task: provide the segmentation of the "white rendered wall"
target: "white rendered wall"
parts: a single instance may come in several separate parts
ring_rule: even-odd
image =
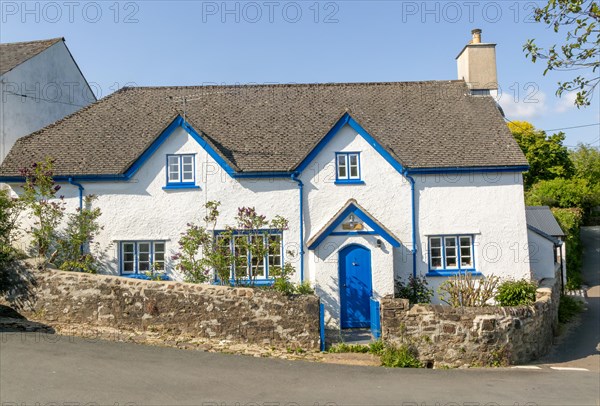
[[[555,248],[553,243],[540,235],[528,229],[528,234],[531,258],[531,265],[532,279],[539,281],[545,278],[554,278],[555,276],[554,272],[555,268],[554,257],[554,252]]]
[[[428,237],[433,235],[448,234],[473,234],[475,239],[474,255],[476,270],[486,276],[494,275],[517,280],[530,278],[529,254],[521,173],[473,173],[434,175],[426,175],[415,177],[416,185],[418,222],[417,226],[420,240],[417,262],[417,273],[424,276],[428,271]],[[435,291],[446,278],[442,277],[431,277],[428,282]]]
[[[374,217],[383,224],[405,244],[410,244],[411,227],[410,218],[411,203],[410,198],[410,185],[367,141],[347,124],[317,155],[313,161],[304,171],[301,178],[305,185],[305,236],[307,240],[319,232],[346,203],[350,199],[354,199]],[[306,277],[315,284],[317,292],[325,305],[326,319],[330,328],[339,327],[340,300],[338,278],[338,251],[350,243],[360,244],[372,250],[372,278],[374,295],[379,296],[393,293],[394,273],[410,272],[412,264],[408,255],[400,255],[404,248],[395,249],[384,240],[382,248],[376,248],[376,236],[366,235],[348,238],[341,236],[331,236],[324,240],[316,249],[311,251],[307,250],[305,269]],[[335,185],[335,152],[360,152],[362,185],[349,184],[343,185]]]
[[[1,76],[0,101],[1,126],[0,139],[0,162],[2,162],[18,138],[36,131],[70,114],[95,101],[95,97],[71,56],[63,41],[60,41]],[[12,93],[24,94],[29,97],[16,96]]]
[[[175,131],[141,168],[130,183],[84,183],[85,193],[98,195],[103,215],[101,219],[105,226],[99,241],[107,253],[110,273],[118,273],[117,242],[123,240],[166,240],[168,255],[175,253],[180,234],[189,222],[200,223],[205,214],[203,206],[208,199],[222,201],[220,228],[233,224],[239,206],[252,206],[270,219],[276,215],[282,215],[290,221],[289,230],[284,232],[285,253],[290,250],[297,254],[293,257],[283,254],[296,268],[295,282],[299,280],[299,191],[296,183],[287,179],[258,179],[236,180],[227,175],[193,138],[180,128]],[[401,247],[395,249],[380,236],[329,236],[314,250],[305,249],[305,279],[313,283],[325,306],[329,327],[339,326],[338,250],[349,244],[356,243],[371,249],[374,296],[392,295],[394,276],[408,277],[412,272],[411,184],[380,156],[378,152],[350,127],[346,125],[318,154],[301,176],[304,185],[304,242],[308,240],[321,230],[350,199],[354,199],[382,224],[400,239]],[[418,250],[417,255],[417,274],[424,275],[428,272],[427,239],[429,235],[446,234],[471,234],[475,236],[475,265],[479,272],[517,279],[530,277],[523,193],[521,175],[512,173],[496,174],[476,174],[416,176]],[[165,156],[172,153],[196,153],[196,179],[201,189],[162,190],[165,183]],[[335,151],[360,151],[363,185],[335,185]],[[77,188],[65,184],[62,191],[73,210],[78,205]],[[430,284],[434,289],[447,278],[430,277]],[[378,238],[384,243],[379,249],[375,244]]]
[[[108,264],[107,273],[119,274],[118,253],[118,241],[140,241],[166,240],[167,258],[177,252],[180,235],[189,223],[204,225],[203,220],[206,213],[204,207],[205,201],[216,200],[221,202],[221,216],[216,229],[234,226],[238,207],[246,206],[255,207],[259,214],[265,214],[269,220],[278,214],[290,220],[290,226],[283,236],[285,248],[296,252],[296,256],[292,258],[284,252],[284,259],[297,265],[299,235],[298,186],[290,180],[235,180],[221,170],[219,166],[185,130],[178,128],[145,163],[129,182],[93,183],[84,181],[85,195],[92,194],[98,196],[97,206],[103,211],[100,221],[105,227],[97,240],[105,251]],[[196,180],[201,189],[182,189],[162,190],[166,182],[166,155],[175,153],[196,153]],[[71,212],[79,206],[78,188],[67,184],[58,193],[64,195]],[[168,263],[169,274],[176,279],[182,279],[173,269]]]

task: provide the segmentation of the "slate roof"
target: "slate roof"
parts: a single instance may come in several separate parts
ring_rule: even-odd
[[[58,42],[65,40],[62,38],[54,38],[52,39],[13,43],[4,43],[0,44],[0,76],[8,72],[24,62],[35,56]]]
[[[404,166],[411,168],[438,168],[508,166],[527,165],[527,161],[510,133],[494,100],[490,97],[469,96],[465,81],[433,81],[427,82],[358,83],[323,84],[124,88],[44,129],[18,140],[0,168],[0,176],[17,176],[20,168],[50,156],[55,159],[56,175],[108,175],[123,174],[170,123],[178,115],[185,115],[186,120],[199,132],[236,171],[245,172],[265,171],[286,172],[294,170],[343,115],[347,112]],[[187,100],[184,114],[181,98],[185,94]]]
[[[555,237],[564,237],[565,235],[548,206],[526,206],[526,219],[527,225],[548,235]]]

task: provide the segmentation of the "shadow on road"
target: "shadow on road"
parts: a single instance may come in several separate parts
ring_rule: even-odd
[[[29,320],[21,314],[9,306],[0,305],[0,333],[17,332],[37,332],[50,334],[54,334],[55,332],[54,328],[45,324]]]

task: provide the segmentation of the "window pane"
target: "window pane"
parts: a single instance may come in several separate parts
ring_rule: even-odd
[[[161,242],[156,242],[158,243],[154,243],[154,252],[153,267],[156,271],[157,270],[161,271],[165,269],[165,243]]]
[[[461,267],[472,266],[472,244],[471,237],[460,237],[460,245],[461,263]]]
[[[150,270],[150,243],[138,243],[138,272],[142,272]]]
[[[442,256],[441,237],[433,237],[429,239],[430,249],[430,268],[442,268]]]
[[[225,235],[217,235],[217,246],[223,255],[229,254],[231,253],[230,240],[229,236]]]
[[[269,248],[268,261],[269,271],[275,267],[282,267],[282,255],[281,257],[282,248],[281,244],[282,236],[280,235],[269,235]]]
[[[179,157],[177,156],[169,156],[168,159],[168,181],[171,182],[178,182],[179,180],[179,169],[180,171],[179,162]]]
[[[358,154],[351,154],[353,155],[349,155],[349,168],[350,176],[348,176],[352,179],[358,179],[359,177],[359,169],[358,158]]]
[[[348,178],[347,169],[347,156],[342,154],[337,156],[337,171],[338,179],[346,179]]]
[[[122,272],[125,273],[133,273],[135,269],[135,244],[131,243],[122,243],[122,253],[123,257]]]
[[[234,248],[234,252],[236,260],[235,263],[235,272],[238,277],[248,276],[248,257],[249,255],[245,246],[248,237],[245,235],[241,236],[237,236],[234,238],[235,244]]]
[[[256,256],[252,255],[251,261],[252,267],[253,276],[259,278],[264,278],[265,274],[265,264],[264,257]],[[252,235],[251,239],[254,252],[260,253],[261,252],[265,252],[266,247],[265,244],[265,238],[261,235]]]
[[[444,237],[445,251],[445,259],[446,267],[450,268],[457,267],[457,259],[456,238],[454,237]]]
[[[188,155],[186,156],[182,156],[182,181],[189,182],[193,182],[194,178],[194,156]]]

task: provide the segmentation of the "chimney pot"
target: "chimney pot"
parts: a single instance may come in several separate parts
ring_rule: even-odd
[[[472,39],[471,43],[474,44],[480,44],[481,42],[481,36],[482,30],[480,29],[474,29],[471,31],[472,35]]]

